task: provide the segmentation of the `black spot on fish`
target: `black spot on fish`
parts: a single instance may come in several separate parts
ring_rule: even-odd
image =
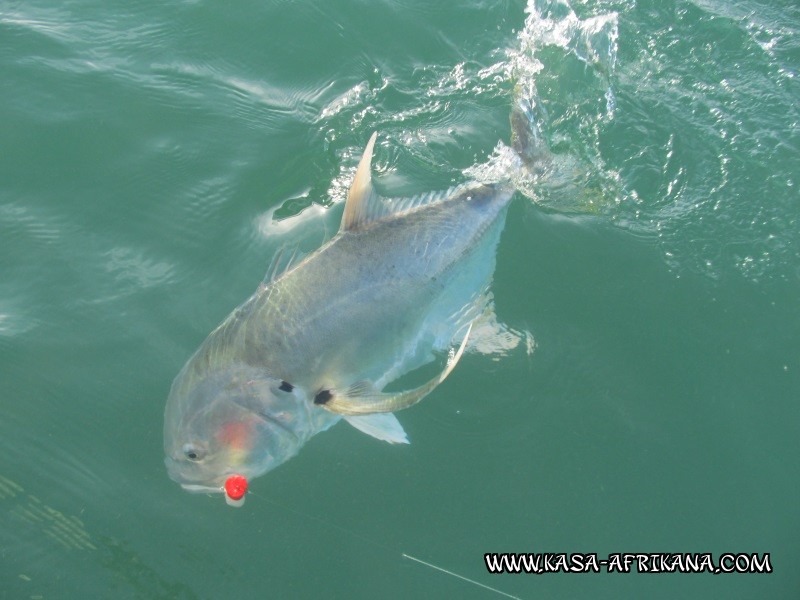
[[[324,404],[328,402],[332,397],[332,393],[328,390],[322,390],[315,395],[314,400],[314,404]]]
[[[282,381],[280,386],[279,387],[280,390],[287,392],[291,392],[294,388],[294,386],[286,381]]]

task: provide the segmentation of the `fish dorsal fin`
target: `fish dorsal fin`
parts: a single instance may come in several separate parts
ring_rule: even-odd
[[[386,212],[392,214],[397,214],[410,212],[420,207],[436,204],[444,201],[462,198],[465,199],[471,199],[470,190],[475,188],[475,184],[469,185],[470,184],[454,186],[447,189],[423,193],[408,197],[398,197],[388,198],[383,201],[386,206]]]
[[[355,229],[381,215],[373,214],[372,206],[377,204],[379,208],[378,197],[373,188],[371,174],[371,163],[377,132],[373,132],[366,146],[347,196],[344,212],[339,232]]]
[[[487,186],[477,185],[473,183],[458,185],[442,191],[430,192],[409,197],[389,198],[381,198],[373,188],[371,173],[371,164],[377,132],[370,137],[358,166],[354,179],[349,190],[339,231],[343,232],[355,229],[389,216],[410,212],[420,207],[450,200],[459,200],[470,201],[478,195],[484,195],[490,190]]]
[[[292,247],[283,246],[276,251],[267,270],[267,273],[262,284],[265,286],[278,278],[285,273],[302,260],[305,254],[299,251],[297,246]]]
[[[448,201],[471,201],[480,194],[485,194],[487,188],[472,183],[453,186],[444,190],[429,192],[407,197],[380,197],[376,195],[370,206],[370,220],[376,220],[382,217],[410,213],[420,208]]]

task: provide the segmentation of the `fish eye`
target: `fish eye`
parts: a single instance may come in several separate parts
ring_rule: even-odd
[[[186,443],[182,449],[183,453],[186,458],[192,461],[198,461],[203,459],[205,454],[201,448],[196,445],[191,443]]]

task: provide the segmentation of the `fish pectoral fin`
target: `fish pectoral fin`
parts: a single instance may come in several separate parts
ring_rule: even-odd
[[[398,444],[408,444],[409,440],[402,426],[396,417],[391,413],[377,413],[375,414],[356,416],[345,416],[344,419],[355,428],[377,439],[391,443]]]
[[[343,390],[324,390],[318,393],[314,399],[315,403],[334,413],[350,416],[369,415],[376,413],[390,413],[410,407],[421,400],[447,378],[463,354],[472,326],[471,322],[459,347],[455,352],[451,349],[446,366],[441,373],[424,384],[416,388],[400,392],[383,393],[378,391],[372,383],[364,381],[358,382]]]

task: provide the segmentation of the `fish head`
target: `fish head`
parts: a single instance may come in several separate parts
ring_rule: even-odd
[[[232,474],[243,475],[249,480],[270,470],[295,455],[305,440],[302,400],[292,386],[247,365],[228,366],[199,376],[194,374],[190,363],[174,381],[166,406],[164,432],[165,461],[169,475],[185,489],[196,492],[222,492],[225,480]]]

